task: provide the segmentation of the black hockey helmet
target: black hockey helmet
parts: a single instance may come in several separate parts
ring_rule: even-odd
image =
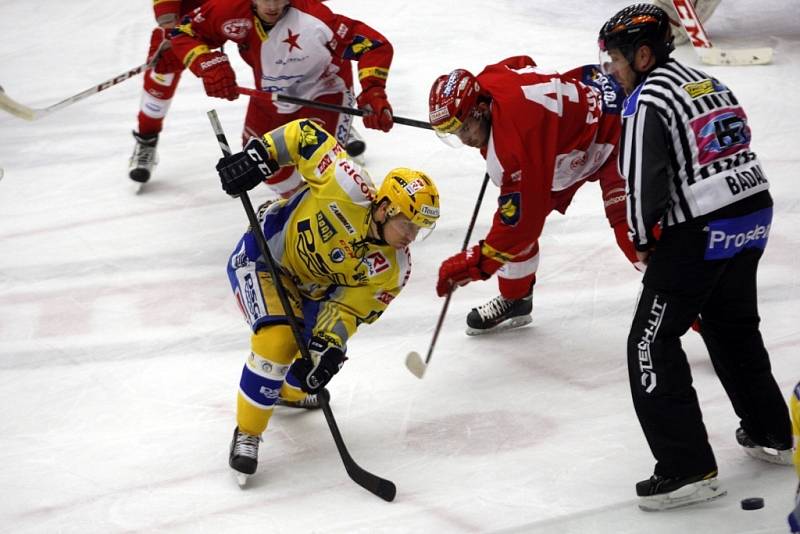
[[[664,10],[653,4],[642,3],[628,6],[617,13],[604,24],[599,33],[598,44],[601,50],[605,52],[611,49],[619,49],[632,65],[633,54],[643,45],[648,45],[652,49],[656,59],[656,66],[663,64],[674,49],[674,39],[671,32],[670,21],[668,16]]]

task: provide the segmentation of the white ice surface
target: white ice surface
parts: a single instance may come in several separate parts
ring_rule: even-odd
[[[396,502],[385,503],[352,483],[344,471],[321,413],[276,412],[262,446],[260,470],[247,490],[239,490],[228,471],[227,454],[240,369],[248,349],[248,332],[232,300],[223,266],[247,222],[240,204],[221,193],[214,170],[219,151],[204,112],[218,108],[230,140],[238,143],[245,103],[206,98],[198,80],[186,73],[161,138],[159,167],[143,194],[132,196],[126,175],[141,81],[138,77],[36,122],[0,116],[0,317],[0,531],[9,533],[246,532],[511,532],[704,533],[783,532],[796,481],[792,469],[765,465],[747,458],[733,441],[737,420],[695,333],[684,338],[727,498],[662,514],[637,510],[633,484],[652,473],[653,462],[629,401],[624,344],[640,278],[616,249],[595,184],[582,187],[566,216],[551,215],[544,233],[532,326],[497,337],[468,338],[464,333],[464,314],[496,293],[495,281],[471,285],[456,292],[429,370],[421,382],[402,365],[410,349],[425,354],[442,302],[433,291],[438,264],[460,248],[484,170],[477,151],[449,149],[427,131],[397,125],[389,135],[361,130],[369,143],[368,165],[377,181],[394,165],[424,168],[438,181],[442,196],[442,221],[433,236],[413,248],[414,276],[378,324],[363,328],[350,344],[350,360],[331,386],[332,406],[352,455],[364,467],[393,480],[399,488]],[[706,28],[719,46],[774,46],[775,63],[764,67],[704,67],[732,87],[750,116],[755,148],[762,159],[776,203],[772,236],[759,273],[763,333],[778,381],[787,395],[800,374],[798,269],[800,106],[800,18],[795,0],[723,1]],[[475,71],[504,57],[524,53],[558,70],[596,61],[596,30],[626,1],[406,1],[330,0],[331,8],[373,24],[393,40],[396,52],[388,89],[396,115],[425,119],[429,86],[436,76],[459,66]],[[11,97],[31,107],[45,107],[141,63],[153,21],[149,1],[47,0],[31,2],[0,0],[0,83]],[[473,241],[486,232],[497,191],[489,188]],[[740,498],[763,495],[765,509],[742,512]],[[237,60],[241,85],[252,86],[252,74]],[[675,57],[697,66],[691,50],[681,47]]]

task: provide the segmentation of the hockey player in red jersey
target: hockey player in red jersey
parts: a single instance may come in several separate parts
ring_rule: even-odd
[[[620,131],[620,111],[623,98],[622,90],[612,78],[602,74],[596,66],[588,65],[563,74],[540,68],[528,56],[516,56],[486,67],[477,77],[462,69],[440,76],[432,85],[429,101],[429,118],[434,129],[442,136],[457,137],[462,143],[480,150],[486,161],[486,171],[500,190],[497,208],[489,234],[476,245],[444,261],[440,268],[436,294],[443,297],[456,286],[498,275],[500,295],[469,312],[467,333],[471,335],[520,326],[531,322],[532,292],[539,260],[539,239],[547,215],[554,210],[564,213],[578,188],[588,181],[600,181],[606,214],[620,248],[633,264],[637,261],[627,230],[624,182],[617,171],[616,154]]]
[[[171,37],[172,49],[186,67],[202,79],[207,95],[232,100],[238,98],[236,77],[225,53],[218,49],[229,40],[235,43],[242,58],[252,68],[256,88],[261,91],[346,106],[355,105],[371,112],[364,117],[364,126],[388,132],[393,126],[392,109],[384,91],[393,53],[393,47],[384,36],[364,23],[333,12],[318,0],[209,0],[182,22]],[[254,98],[249,102],[243,133],[243,141],[256,137],[296,118],[310,118],[334,134],[341,145],[347,145],[351,130],[352,116],[335,112]],[[288,166],[269,179],[268,183],[279,195],[288,196],[303,183],[297,171]],[[361,92],[357,98],[353,97],[352,61],[357,62]]]
[[[132,132],[136,143],[130,161],[129,178],[136,182],[143,183],[148,181],[157,162],[156,147],[163,123],[182,74],[183,66],[167,44],[161,51],[158,61],[154,67],[145,71],[143,88],[137,120],[139,130]],[[165,40],[167,32],[176,26],[180,18],[201,4],[203,0],[153,0],[154,15],[158,26],[153,30],[147,57],[150,61]]]

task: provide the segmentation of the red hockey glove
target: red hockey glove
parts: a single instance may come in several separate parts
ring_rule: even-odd
[[[163,74],[179,72],[185,67],[172,50],[169,43],[163,47],[154,69],[156,73]],[[150,47],[147,58],[149,64],[163,42],[166,41],[166,29],[157,26],[153,31],[151,37]]]
[[[388,101],[384,88],[379,86],[373,86],[364,90],[357,98],[357,102],[360,109],[372,112],[363,117],[364,125],[368,128],[381,130],[387,132],[391,129],[394,123],[392,109]]]
[[[237,89],[235,74],[225,54],[218,51],[203,54],[196,58],[189,67],[192,72],[203,80],[205,91],[208,96],[233,100],[237,99],[239,95]]]
[[[439,276],[436,288],[437,295],[441,297],[445,296],[457,286],[462,286],[472,281],[483,280],[489,279],[491,275],[486,273],[482,270],[480,265],[482,257],[481,252],[481,245],[479,244],[467,250],[459,253],[449,258],[442,263],[439,270]]]

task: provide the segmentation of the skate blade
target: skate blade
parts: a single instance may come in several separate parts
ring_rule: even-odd
[[[145,183],[143,182],[138,182],[133,180],[129,180],[130,185],[129,185],[131,193],[135,195],[138,195],[142,193],[144,188]]]
[[[245,474],[232,469],[232,474],[238,486],[242,489],[246,487],[248,479],[250,475]]]
[[[639,508],[644,511],[659,511],[687,506],[698,503],[711,501],[721,497],[727,494],[726,490],[722,489],[717,479],[711,479],[698,482],[684,486],[670,493],[645,497],[640,497]]]
[[[746,454],[751,457],[759,460],[778,465],[793,465],[792,450],[780,450],[764,447],[744,447]]]
[[[496,333],[524,326],[532,322],[532,315],[526,315],[515,317],[492,328],[486,329],[476,329],[468,326],[466,330],[467,335],[473,336]]]

